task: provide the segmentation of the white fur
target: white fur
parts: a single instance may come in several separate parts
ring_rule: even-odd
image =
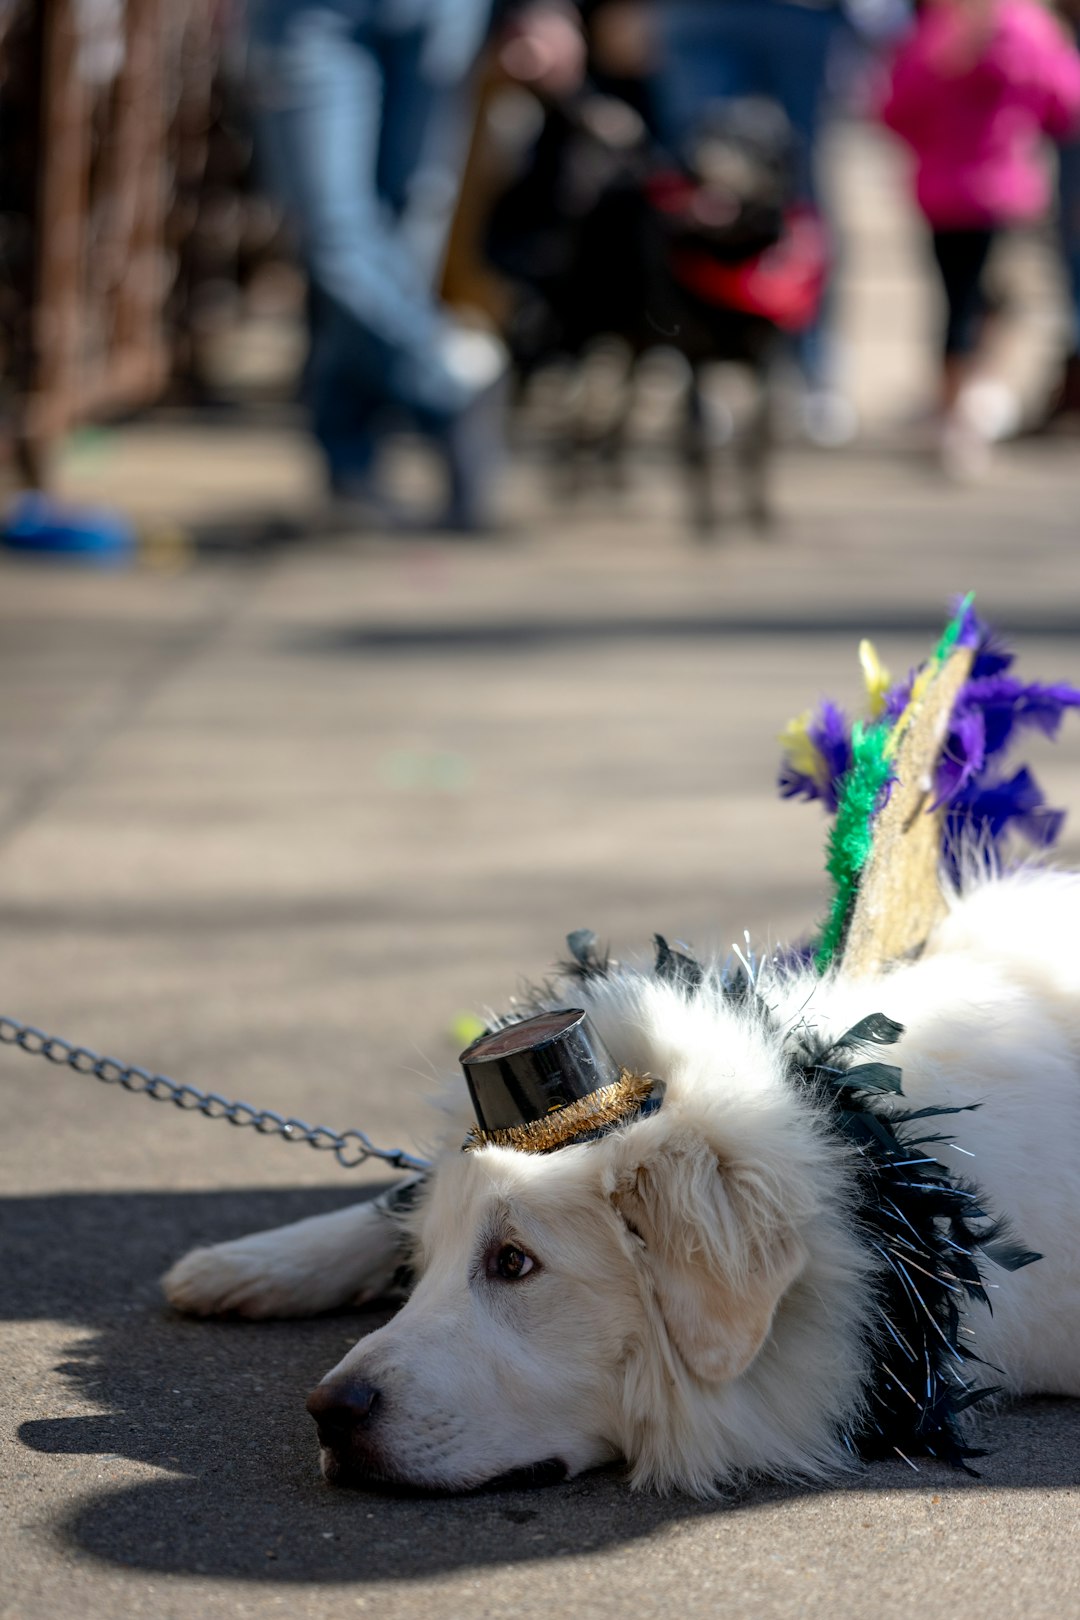
[[[324,1380],[337,1388],[359,1380],[381,1392],[353,1460],[376,1478],[462,1489],[552,1457],[573,1473],[621,1455],[635,1484],[706,1494],[752,1473],[818,1481],[851,1464],[838,1435],[858,1420],[873,1283],[867,1252],[850,1227],[851,1165],[845,1150],[785,1079],[779,1038],[708,986],[692,1001],[645,972],[621,970],[596,984],[563,986],[552,1005],[584,1005],[617,1061],[667,1082],[661,1111],[595,1142],[539,1157],[496,1148],[462,1154],[467,1113],[454,1114],[427,1193],[408,1220],[420,1276],[409,1302],[387,1326],[363,1339]],[[802,974],[776,979],[767,994],[783,1028],[805,1021],[833,1036],[878,1010],[907,1028],[896,1052],[908,1106],[983,1104],[948,1121],[958,1146],[941,1146],[941,1161],[979,1184],[993,1212],[1007,1215],[1023,1243],[1046,1258],[1015,1274],[993,1270],[993,1314],[974,1306],[968,1318],[981,1353],[1014,1392],[1080,1394],[1080,952],[1080,877],[1035,870],[981,884],[956,899],[919,960],[870,981]],[[400,1231],[385,1214],[364,1206],[189,1254],[164,1279],[172,1303],[200,1314],[232,1309],[251,1316],[306,1314],[380,1292],[398,1264]],[[514,1283],[489,1274],[487,1259],[508,1243],[536,1258],[535,1269]]]

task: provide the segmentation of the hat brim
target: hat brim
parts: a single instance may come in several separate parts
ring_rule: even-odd
[[[489,1131],[475,1125],[469,1132],[464,1143],[465,1152],[489,1146],[497,1146],[530,1153],[548,1153],[561,1147],[593,1139],[641,1114],[654,1112],[660,1105],[661,1088],[650,1076],[633,1074],[624,1069],[616,1082],[568,1103],[539,1119]]]

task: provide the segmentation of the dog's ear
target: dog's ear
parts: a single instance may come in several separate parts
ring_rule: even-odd
[[[797,1231],[784,1219],[776,1188],[753,1166],[725,1162],[701,1138],[667,1144],[618,1174],[611,1200],[641,1247],[640,1259],[661,1312],[670,1341],[691,1372],[705,1381],[733,1380],[748,1368],[767,1338],[778,1303],[806,1265],[807,1249]]]

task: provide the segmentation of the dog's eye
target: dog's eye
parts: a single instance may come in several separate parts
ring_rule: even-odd
[[[495,1276],[506,1281],[518,1281],[535,1269],[536,1261],[522,1249],[512,1244],[505,1244],[491,1255],[488,1266],[489,1275]]]

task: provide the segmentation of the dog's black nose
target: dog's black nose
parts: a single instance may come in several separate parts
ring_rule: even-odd
[[[317,1386],[307,1398],[307,1409],[316,1422],[322,1444],[331,1448],[340,1444],[369,1422],[373,1411],[380,1398],[380,1392],[376,1387],[365,1382],[346,1378],[323,1383]]]

